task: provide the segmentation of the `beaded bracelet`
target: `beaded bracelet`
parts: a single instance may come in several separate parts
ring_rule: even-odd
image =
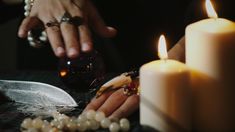
[[[41,31],[41,34],[36,37],[33,32],[34,31],[28,31],[28,35],[27,39],[29,42],[30,46],[37,48],[39,48],[43,46],[44,44],[42,43],[45,43],[48,39],[47,40],[47,35],[45,31]],[[24,1],[25,3],[25,7],[24,5],[25,14],[24,12],[25,17],[28,17],[30,14],[30,12],[32,8],[34,1],[35,0],[26,0]]]

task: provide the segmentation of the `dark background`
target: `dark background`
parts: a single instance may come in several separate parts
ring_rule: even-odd
[[[137,68],[143,64],[152,60],[157,59],[156,41],[162,33],[166,35],[169,46],[168,48],[172,47],[184,34],[185,27],[190,23],[207,17],[205,13],[204,4],[204,0],[129,0],[92,0],[97,7],[101,15],[104,19],[107,25],[113,26],[118,29],[118,33],[116,37],[112,39],[105,39],[98,37],[100,36],[93,35],[95,48],[101,54],[104,59],[106,66],[108,72],[119,72],[126,71],[132,68]],[[10,60],[14,58],[15,63],[11,63],[13,67],[7,69],[20,70],[57,70],[57,59],[54,55],[49,45],[41,49],[35,49],[29,46],[25,39],[19,39],[16,35],[17,29],[14,30],[14,34],[9,35],[5,33],[12,28],[17,28],[20,22],[23,18],[23,4],[15,5],[6,5],[1,2],[0,7],[0,23],[3,25],[16,18],[20,19],[19,20],[6,28],[8,30],[1,30],[1,37],[8,39],[0,43],[2,45],[7,45],[8,40],[14,39],[16,44],[15,49],[11,51],[14,57],[9,57],[9,50],[4,50],[0,49],[4,57],[1,58]],[[221,17],[227,18],[231,20],[235,20],[234,9],[235,5],[233,0],[212,0],[219,15]],[[0,68],[8,62],[6,61],[2,61]],[[9,46],[8,49],[14,49]]]

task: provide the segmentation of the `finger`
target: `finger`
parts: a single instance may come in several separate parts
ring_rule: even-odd
[[[74,20],[76,19],[78,21],[74,21],[77,23],[73,23],[78,26],[79,35],[81,51],[86,52],[88,52],[92,50],[93,48],[92,40],[90,31],[87,24],[87,17],[86,12],[84,12],[82,11],[83,3],[83,2],[76,1],[75,5],[71,6],[72,9],[71,12],[72,15]],[[85,15],[83,14],[85,13]],[[82,19],[79,19],[80,18]]]
[[[18,36],[22,38],[28,37],[27,36],[28,31],[29,31],[36,26],[40,25],[41,23],[41,22],[38,18],[34,17],[26,17],[22,22],[19,28],[18,32]]]
[[[87,1],[87,4],[89,12],[89,18],[91,22],[91,26],[93,27],[95,32],[96,32],[103,37],[114,37],[116,35],[117,31],[115,28],[111,27],[107,27],[104,22],[103,19],[102,19],[94,5],[89,1]]]
[[[114,119],[120,119],[120,118],[129,116],[129,115],[139,108],[139,95],[133,95],[131,96],[126,100],[124,104],[123,104],[114,112],[112,114],[109,118]]]
[[[93,49],[93,45],[90,30],[89,32],[88,26],[84,24],[85,25],[81,25],[77,28],[79,29],[80,40],[81,50],[84,52],[88,52],[92,50]]]
[[[113,92],[114,91],[111,91],[103,93],[100,97],[92,99],[92,100],[86,107],[83,112],[85,112],[92,109],[95,110],[97,110],[107,99]]]
[[[57,57],[64,57],[65,55],[65,51],[63,43],[62,36],[60,30],[59,25],[56,25],[52,26],[45,26],[47,27],[46,30],[51,46],[54,52]],[[56,21],[57,20],[52,21],[55,23]]]
[[[114,111],[122,105],[128,97],[129,96],[124,95],[123,91],[123,87],[122,89],[120,89],[115,92],[110,96],[109,97],[104,103],[104,104],[97,110],[100,111],[104,112],[106,116],[107,116],[111,115]]]
[[[66,22],[62,22],[60,26],[64,42],[66,50],[67,56],[70,58],[76,58],[79,54],[80,47],[79,46],[78,33],[77,29],[73,24]]]

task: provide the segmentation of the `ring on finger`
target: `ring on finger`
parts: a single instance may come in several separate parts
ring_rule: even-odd
[[[83,21],[82,17],[76,16],[72,18],[72,24],[76,26],[78,26],[82,25]]]
[[[66,11],[62,17],[61,18],[60,23],[67,23],[72,24],[72,16]]]
[[[46,23],[46,26],[49,27],[56,27],[54,26],[59,27],[59,23],[56,21],[50,21]]]
[[[132,82],[122,87],[125,88],[123,90],[123,94],[127,96],[130,96],[134,94],[139,95],[140,91],[139,82],[135,80],[132,81]]]
[[[80,26],[83,22],[83,21],[82,17],[76,16],[72,17],[68,12],[65,12],[63,16],[61,18],[60,23],[67,23],[72,24],[76,26]]]

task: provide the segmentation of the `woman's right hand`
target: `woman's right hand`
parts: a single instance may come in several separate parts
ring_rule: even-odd
[[[70,58],[74,58],[78,56],[80,52],[88,52],[92,50],[93,44],[91,34],[90,27],[99,35],[102,37],[112,37],[116,35],[116,30],[111,27],[107,27],[94,6],[89,0],[35,0],[29,16],[24,19],[21,24],[18,32],[18,36],[24,38],[27,36],[28,31],[38,26],[45,26],[46,31],[48,37],[52,48],[54,52],[57,57],[62,57],[66,56]],[[60,22],[62,18],[66,12],[72,17],[70,18],[77,17],[81,17],[82,21],[81,25],[77,25],[67,22]],[[48,22],[49,23],[55,23],[55,22],[59,24],[56,26],[46,26]]]

